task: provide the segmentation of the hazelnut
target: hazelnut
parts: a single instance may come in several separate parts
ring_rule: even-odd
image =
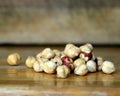
[[[70,69],[65,65],[61,65],[63,66],[58,66],[56,70],[57,70],[57,77],[60,78],[66,78],[70,73]]]
[[[20,64],[21,57],[20,56],[18,53],[12,53],[14,54],[10,54],[7,59],[8,64],[11,65],[16,65]]]
[[[79,48],[72,44],[67,44],[65,48],[64,53],[69,57],[73,59],[78,56],[80,52],[80,48]]]
[[[113,63],[109,61],[104,61],[102,67],[102,71],[107,74],[111,74],[111,73],[115,72],[115,67]]]
[[[97,67],[99,68],[97,68],[100,72],[102,70],[102,66],[104,61],[102,57],[97,57],[96,60],[97,58],[96,64],[97,62]]]
[[[81,65],[75,68],[74,73],[77,75],[86,75],[88,72],[87,66],[83,64],[84,65]]]
[[[28,56],[25,63],[27,67],[32,68],[33,68],[33,64],[35,63],[36,59],[36,58],[32,56]]]
[[[92,51],[91,47],[90,47],[87,45],[82,45],[84,46],[80,46],[80,50],[85,53],[91,53]]]
[[[52,59],[50,60],[52,61],[58,66],[62,65],[62,61],[61,58],[56,56],[57,57],[55,57]]]
[[[43,70],[44,68],[44,72],[49,73],[55,73],[57,65],[52,61],[47,61],[49,62],[45,62],[44,65]]]
[[[79,58],[75,60],[73,64],[75,66],[73,67],[78,67],[80,65],[85,64],[85,60],[84,60],[80,58]]]
[[[53,51],[55,54],[55,56],[60,57],[61,56],[61,52],[59,50],[55,49]]]
[[[74,68],[73,64],[73,60],[67,56],[65,56],[61,58],[62,62],[62,64],[68,66],[66,67],[70,68],[71,72]]]
[[[93,49],[93,45],[89,43],[85,44],[85,46],[88,46],[92,51]]]
[[[55,54],[52,49],[48,48],[45,48],[41,53],[37,54],[37,56],[35,57],[40,58],[45,58],[50,59],[54,57],[55,55]]]
[[[43,63],[42,65],[39,61],[35,61],[37,62],[34,62],[33,67],[34,71],[37,72],[42,72],[43,70]]]
[[[87,67],[89,72],[95,72],[97,68],[96,64],[93,60],[89,60],[86,64]]]

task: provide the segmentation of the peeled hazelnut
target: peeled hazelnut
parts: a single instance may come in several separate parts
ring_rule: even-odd
[[[82,52],[87,53],[91,53],[92,51],[91,47],[90,47],[87,45],[82,45],[84,46],[80,46],[81,53]]]
[[[111,73],[115,72],[115,67],[113,63],[109,61],[104,61],[102,67],[102,71],[107,74],[111,74]]]
[[[88,46],[92,51],[93,49],[93,45],[89,43],[85,44],[85,46]]]
[[[44,71],[44,72],[49,73],[55,73],[57,65],[52,61],[49,61],[44,63],[44,69],[43,67]]]
[[[41,53],[37,54],[37,56],[35,57],[40,58],[38,57],[42,58],[45,58],[50,59],[54,57],[55,55],[55,54],[52,49],[48,48],[45,48]]]
[[[104,61],[102,57],[97,57],[96,59],[98,60],[96,61],[97,65],[98,68],[97,68],[99,71],[102,70],[102,66]]]
[[[87,61],[91,59],[92,59],[92,53],[89,53],[81,52],[79,56],[80,58],[86,61]]]
[[[16,65],[20,64],[21,57],[20,56],[18,53],[12,53],[14,54],[10,54],[7,59],[8,64],[11,65]]]
[[[64,52],[68,57],[73,58],[73,59],[79,55],[80,51],[80,49],[74,45],[72,44],[67,44],[65,48]]]
[[[28,56],[25,63],[27,67],[32,68],[33,68],[33,64],[35,63],[36,59],[36,58],[32,56]]]
[[[84,65],[81,65],[75,68],[74,73],[77,75],[86,75],[88,72],[87,66],[83,64]]]
[[[50,60],[52,61],[58,66],[62,65],[62,61],[61,58],[56,56],[57,57],[55,57],[52,59]]]
[[[89,60],[86,64],[87,67],[89,72],[96,72],[97,68],[96,64],[93,60]]]
[[[75,68],[79,66],[80,65],[85,64],[85,60],[84,60],[80,58],[79,58],[75,60],[73,64]]]
[[[62,66],[58,66],[56,70],[57,70],[57,77],[60,78],[65,78],[70,74],[70,70],[67,66],[63,65]]]
[[[67,56],[65,56],[61,58],[62,62],[62,64],[68,66],[66,67],[70,68],[71,72],[74,68],[73,64],[73,60]]]
[[[43,65],[39,63],[41,62],[37,61],[35,63],[34,61],[33,68],[35,72],[42,72],[43,70]]]
[[[55,49],[53,51],[55,54],[55,56],[60,57],[61,56],[61,52],[59,50]]]

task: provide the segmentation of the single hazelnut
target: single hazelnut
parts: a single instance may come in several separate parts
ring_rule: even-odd
[[[84,65],[81,65],[75,68],[74,73],[77,75],[86,75],[88,72],[87,66],[83,64]]]
[[[81,53],[82,52],[87,53],[91,53],[92,51],[91,47],[90,47],[87,45],[82,45],[84,46],[80,46]]]
[[[33,68],[35,72],[43,72],[43,66],[39,61],[35,61],[33,65]]]
[[[20,63],[21,58],[19,54],[17,53],[12,53],[14,54],[10,54],[7,59],[8,64],[11,65],[19,65]]]
[[[57,77],[60,78],[64,78],[68,77],[69,73],[70,75],[70,69],[65,65],[61,65],[63,66],[58,66],[56,70],[57,72]]]
[[[50,73],[55,73],[57,65],[52,61],[47,61],[49,62],[45,62],[44,65],[43,70],[44,68],[44,72],[48,73],[52,74]]]
[[[67,44],[65,47],[64,53],[69,57],[73,59],[78,56],[80,52],[80,48],[79,48],[72,44]]]
[[[96,72],[97,68],[96,64],[93,60],[89,60],[86,64],[87,67],[89,72]]]
[[[53,51],[55,54],[55,56],[60,57],[61,56],[61,52],[59,50],[55,49]]]
[[[102,57],[97,57],[96,59],[97,67],[99,68],[97,68],[100,72],[102,70],[102,66],[104,61]]]
[[[85,46],[88,46],[92,51],[93,49],[93,45],[89,43],[85,44]]]
[[[35,57],[40,58],[45,58],[50,59],[54,57],[55,55],[55,54],[52,49],[48,48],[45,48],[41,53],[37,54],[37,56]]]
[[[36,59],[36,58],[32,56],[28,56],[25,63],[27,67],[32,68],[33,68],[33,64],[35,63]]]
[[[84,60],[80,58],[76,59],[73,63],[73,64],[75,68],[79,66],[80,65],[85,64],[85,60]]]
[[[80,58],[86,61],[93,59],[92,58],[92,53],[89,53],[81,52],[79,56]]]
[[[104,61],[102,67],[102,71],[107,74],[111,74],[111,73],[115,72],[115,68],[114,63],[113,63],[109,61]]]

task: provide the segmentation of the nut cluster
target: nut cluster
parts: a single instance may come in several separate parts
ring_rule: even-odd
[[[27,58],[25,63],[28,68],[34,68],[32,69],[36,72],[44,72],[50,74],[56,74],[58,78],[66,78],[72,73],[76,74],[77,75],[81,75],[81,76],[85,75],[90,72],[94,72],[101,71],[107,74],[111,74],[111,73],[115,72],[115,68],[114,64],[110,61],[105,60],[104,61],[102,57],[96,57],[93,52],[93,48],[92,44],[88,43],[83,45],[79,47],[78,47],[72,44],[67,44],[65,47],[64,51],[60,51],[56,49],[46,48],[42,51],[35,56],[37,57],[29,56]],[[11,64],[15,64],[17,61],[12,59],[16,59],[18,60],[18,57],[16,58],[13,56],[9,56],[8,59],[8,63]],[[18,55],[12,54],[16,56]]]

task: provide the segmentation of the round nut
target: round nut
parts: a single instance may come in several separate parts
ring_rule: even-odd
[[[87,61],[91,59],[92,59],[92,53],[89,53],[81,52],[79,56],[80,58],[86,61]]]
[[[102,57],[97,57],[97,61],[98,69],[100,72],[102,70],[102,66],[104,61]]]
[[[16,65],[20,64],[21,57],[20,56],[18,53],[12,53],[14,54],[10,54],[7,59],[8,64],[11,65]]]
[[[85,64],[85,60],[84,60],[80,58],[76,59],[73,63],[73,64],[75,68],[79,66],[80,65]]]
[[[93,45],[89,43],[85,44],[85,46],[88,46],[92,51],[93,49]]]
[[[77,75],[86,75],[88,72],[87,66],[83,64],[84,65],[81,65],[75,68],[74,73]]]
[[[44,65],[43,70],[44,68],[44,72],[48,73],[52,74],[50,73],[55,73],[57,65],[53,62],[51,61],[47,61],[49,62],[45,62]]]
[[[67,66],[63,65],[62,66],[58,66],[56,70],[57,70],[57,77],[60,78],[65,78],[70,74],[70,70]]]
[[[80,51],[80,49],[74,45],[72,44],[67,44],[65,48],[64,52],[68,57],[73,58],[73,59],[79,55]]]
[[[35,72],[42,72],[43,70],[43,65],[39,63],[41,62],[37,61],[35,63],[34,61],[33,68]]]
[[[62,65],[62,61],[61,58],[56,56],[57,57],[55,57],[52,59],[50,60],[52,61],[58,66]]]
[[[91,53],[92,51],[91,47],[90,47],[87,45],[82,45],[84,46],[80,46],[80,50],[85,53]]]
[[[28,56],[25,63],[28,68],[33,68],[33,64],[34,64],[36,60],[35,57],[31,56]]]
[[[89,72],[96,72],[97,67],[95,62],[93,60],[89,60],[86,64],[87,67]]]
[[[60,57],[61,56],[61,52],[59,50],[55,49],[53,51],[55,54],[55,56]]]
[[[111,73],[115,72],[115,67],[113,63],[109,61],[104,61],[102,67],[102,71],[107,74],[111,74]]]

